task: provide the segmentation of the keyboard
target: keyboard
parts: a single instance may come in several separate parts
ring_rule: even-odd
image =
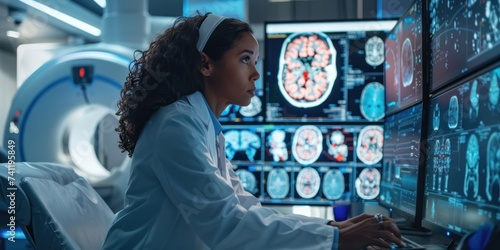
[[[425,247],[403,236],[401,237],[402,241],[406,243],[406,247],[400,247],[394,244],[391,248],[391,250],[402,250],[409,249],[418,250],[422,250],[426,249]]]

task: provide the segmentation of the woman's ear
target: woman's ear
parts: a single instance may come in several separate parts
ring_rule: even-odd
[[[205,76],[209,76],[212,74],[213,66],[211,60],[206,53],[202,52],[200,53],[201,57],[201,63],[200,70],[201,74]]]

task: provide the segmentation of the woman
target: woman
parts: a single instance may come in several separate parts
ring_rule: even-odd
[[[120,125],[117,130],[120,134],[120,147],[132,156],[132,167],[125,208],[117,214],[105,240],[104,249],[338,249],[354,249],[370,245],[390,247],[390,241],[401,244],[399,231],[391,220],[364,214],[342,223],[296,215],[283,215],[274,210],[262,207],[256,198],[244,190],[224,153],[224,140],[218,118],[223,110],[230,104],[246,106],[255,94],[255,82],[260,76],[255,67],[259,54],[259,46],[248,24],[238,20],[209,14],[178,19],[174,25],[159,36],[134,64],[126,81],[119,104]]]

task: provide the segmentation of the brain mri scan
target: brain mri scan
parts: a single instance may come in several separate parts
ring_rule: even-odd
[[[276,162],[282,162],[288,160],[288,152],[285,141],[286,133],[285,131],[281,130],[273,130],[269,135],[267,139],[268,140],[268,144],[270,148],[269,151],[273,156],[273,161]]]
[[[339,131],[334,131],[328,138],[327,136],[328,153],[332,156],[333,156],[336,161],[342,162],[346,161],[348,154],[348,147],[345,143],[345,137],[343,133]]]
[[[377,121],[383,118],[385,114],[385,92],[384,87],[381,83],[375,82],[371,82],[366,85],[363,90],[361,95],[360,106],[362,115],[369,121]]]
[[[319,174],[314,168],[307,167],[302,169],[301,169],[298,174],[296,180],[296,190],[300,197],[305,198],[312,198],[317,195],[318,191],[319,191],[320,185],[321,180]]]
[[[244,189],[245,190],[253,194],[257,193],[258,189],[257,188],[257,182],[255,176],[250,171],[243,169],[238,169],[240,170],[236,170],[236,174],[237,174],[241,182]]]
[[[288,195],[290,187],[290,180],[288,174],[284,169],[280,168],[274,168],[269,172],[266,185],[269,196],[274,199],[280,199],[284,198]]]
[[[474,80],[471,87],[469,99],[470,99],[469,119],[472,121],[474,121],[478,118],[479,108],[479,94],[477,93],[478,81],[476,80]]]
[[[409,38],[406,38],[404,42],[403,41],[401,57],[402,80],[403,86],[406,87],[410,86],[413,81],[414,62],[413,51],[411,42]]]
[[[500,188],[500,133],[495,132],[491,134],[488,142],[487,153],[487,161],[486,194],[489,201],[493,201],[493,189],[496,185],[496,189]],[[495,197],[496,201],[500,201],[500,197]]]
[[[436,102],[436,104],[433,111],[433,128],[434,130],[438,130],[440,125],[440,109],[438,104]]]
[[[321,154],[323,147],[323,136],[320,130],[316,126],[310,125],[305,125],[298,128],[293,137],[292,148],[292,153],[296,161],[303,165],[308,165],[315,162]]]
[[[337,76],[336,61],[336,51],[330,39],[326,34],[320,32],[310,33],[296,33],[291,35],[284,41],[281,52],[278,79],[278,83],[281,93],[289,103],[296,107],[303,108],[314,107],[324,102],[330,94],[332,90],[334,82]]]
[[[448,127],[451,128],[456,128],[458,124],[459,114],[459,105],[457,96],[452,96],[450,99],[449,103],[448,114]]]
[[[464,183],[464,193],[467,197],[470,194],[468,189],[471,189],[471,193],[473,198],[477,198],[479,190],[479,144],[476,135],[472,134],[469,138],[467,145],[466,158],[466,165]]]
[[[242,116],[246,117],[250,117],[255,116],[261,112],[262,110],[262,103],[259,97],[258,96],[254,96],[251,100],[250,104],[246,106],[241,107],[241,108],[239,111]]]
[[[380,126],[367,126],[361,130],[358,139],[356,147],[356,152],[359,159],[364,163],[368,165],[372,165],[377,163],[381,160],[383,155],[382,150],[384,137],[383,139],[383,128]]]
[[[488,107],[490,111],[496,110],[499,100],[499,96],[500,92],[498,80],[500,73],[500,69],[496,69],[492,74],[492,78],[489,89]]]
[[[345,181],[342,172],[336,169],[331,169],[324,175],[322,189],[323,193],[327,199],[332,200],[336,200],[340,198],[344,192],[345,188]]]
[[[365,59],[368,64],[372,66],[377,66],[383,63],[384,61],[384,42],[381,38],[377,36],[373,36],[366,41],[365,48],[366,55]]]
[[[252,132],[247,130],[229,130],[224,133],[225,139],[226,151],[226,155],[229,160],[232,160],[236,152],[240,151],[244,151],[249,161],[253,162],[256,153],[261,146],[261,140],[259,136]]]
[[[357,194],[363,199],[369,200],[377,197],[380,191],[380,181],[381,177],[380,173],[377,169],[373,168],[366,168],[361,171],[359,176],[356,180],[355,185]]]

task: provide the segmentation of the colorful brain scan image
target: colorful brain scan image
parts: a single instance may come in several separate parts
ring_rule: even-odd
[[[328,137],[327,138],[328,152],[336,161],[340,162],[344,162],[347,160],[348,152],[348,147],[345,143],[345,138],[344,134],[340,131],[335,131]]]
[[[274,130],[268,135],[267,139],[267,143],[269,147],[269,151],[272,155],[274,163],[275,162],[282,162],[288,160],[288,152],[286,142],[285,144],[286,132],[283,130]]]
[[[323,136],[321,132],[318,127],[311,125],[305,125],[298,128],[293,137],[292,146],[292,153],[296,161],[303,165],[308,165],[315,162],[319,157],[322,152],[323,146]]]
[[[380,189],[380,181],[381,177],[380,173],[377,169],[373,168],[364,168],[361,172],[357,179],[356,178],[355,185],[356,191],[359,197],[363,199],[370,200],[375,198],[379,195]]]
[[[244,189],[245,190],[253,194],[257,193],[258,189],[257,188],[257,181],[254,175],[249,171],[245,169],[240,169],[235,171],[239,178],[241,182]]]
[[[313,168],[307,167],[302,169],[301,169],[298,174],[296,180],[296,189],[299,196],[306,199],[315,197],[320,189],[320,185],[321,179],[318,172]]]
[[[384,42],[381,38],[377,36],[372,36],[374,37],[369,38],[366,43],[365,46],[365,51],[366,55],[365,59],[368,64],[372,66],[377,66],[383,63],[384,61]]]
[[[449,103],[448,112],[448,127],[451,128],[456,128],[458,124],[459,114],[459,105],[457,96],[452,96],[450,99]]]
[[[383,136],[383,128],[380,126],[367,126],[361,130],[358,139],[356,147],[356,152],[359,159],[364,163],[368,165],[372,165],[377,163],[381,160],[383,155],[382,150],[384,137]]]
[[[317,106],[324,102],[330,94],[337,76],[336,59],[336,51],[329,37],[325,34],[321,32],[302,32],[290,35],[283,43],[281,51],[278,76],[278,83],[281,93],[290,104],[296,107],[303,108],[308,108]]]
[[[288,195],[290,188],[290,180],[288,174],[284,169],[280,168],[275,168],[270,171],[268,175],[266,184],[267,192],[270,197],[274,199],[280,199],[284,198]]]
[[[381,83],[375,82],[371,82],[366,85],[363,90],[361,94],[360,107],[362,115],[369,121],[377,121],[381,119],[385,116],[385,91],[384,87]]]
[[[414,63],[414,59],[412,46],[411,42],[409,38],[406,38],[402,46],[401,60],[402,80],[403,86],[406,87],[410,86],[413,81]]]
[[[255,116],[261,112],[262,110],[262,102],[258,96],[254,96],[251,100],[250,104],[246,106],[241,107],[241,108],[239,111],[242,116],[246,117],[250,117]]]
[[[232,160],[236,153],[240,151],[244,151],[249,161],[254,162],[256,154],[261,147],[261,141],[260,137],[256,134],[248,130],[231,130],[224,132],[226,149],[225,151],[228,160]]]
[[[331,200],[335,200],[340,199],[345,190],[345,181],[342,172],[337,169],[331,169],[324,175],[323,180],[322,189],[323,193],[327,199]]]

